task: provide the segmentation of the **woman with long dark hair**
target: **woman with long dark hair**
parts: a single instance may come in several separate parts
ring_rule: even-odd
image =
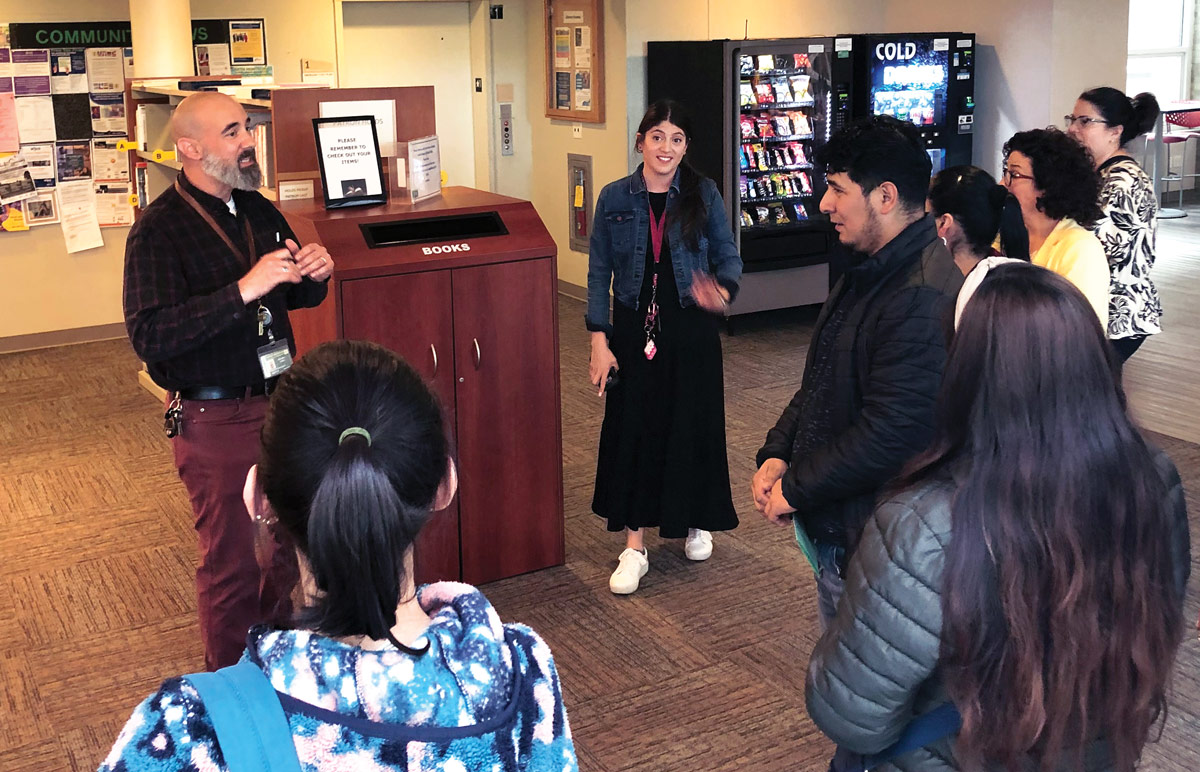
[[[1160,111],[1154,94],[1141,93],[1131,98],[1115,88],[1101,87],[1083,92],[1075,103],[1073,114],[1065,116],[1067,133],[1088,149],[1102,180],[1099,202],[1104,215],[1091,227],[1104,248],[1111,275],[1109,305],[1108,334],[1121,362],[1127,361],[1148,336],[1160,332],[1161,303],[1150,273],[1154,263],[1157,228],[1157,204],[1150,179],[1126,149],[1127,144],[1152,128]]]
[[[1109,302],[1109,273],[1107,261],[1099,241],[1089,230],[1102,215],[1098,202],[1100,186],[1099,178],[1086,151],[1060,130],[1049,128],[1019,132],[1003,145],[1004,165],[1002,181],[1019,203],[1027,236],[1027,254],[1017,244],[1005,245],[1005,256],[1030,261],[1064,276],[1079,288],[1092,305],[1103,326],[1107,325]]]
[[[993,244],[1000,233],[1002,250],[1012,240],[1014,232],[1024,239],[1024,233],[1019,206],[1004,186],[998,184],[992,176],[978,167],[966,165],[947,168],[935,175],[931,183],[927,199],[927,210],[934,216],[938,234],[953,255],[956,264],[965,276],[983,259],[993,255]]]
[[[1163,720],[1169,674],[1184,633],[1183,599],[1190,566],[1188,523],[1180,478],[1169,458],[1146,442],[1129,418],[1108,339],[1083,295],[1063,278],[1036,266],[1011,261],[990,270],[966,305],[946,366],[935,439],[879,504],[848,567],[846,587],[835,621],[817,644],[809,665],[808,709],[817,725],[837,743],[859,753],[878,754],[952,702],[961,718],[961,730],[950,727],[875,770],[1043,770],[1132,772],[1154,725]]]
[[[278,711],[277,732],[237,737],[238,717],[219,698],[210,706],[204,684],[228,671],[171,679],[137,708],[100,770],[239,770],[231,759],[238,749],[261,747],[265,756],[295,753],[304,769],[389,771],[529,769],[575,772],[577,763],[555,666],[547,645],[527,626],[501,624],[495,610],[477,589],[453,582],[416,586],[413,574],[413,544],[433,512],[447,507],[458,484],[437,399],[413,369],[385,348],[365,342],[337,341],[316,346],[280,378],[266,414],[259,465],[251,469],[244,494],[252,518],[277,522],[297,545],[304,602],[292,629],[252,628],[243,658],[271,700],[252,716]],[[247,698],[256,693],[250,681],[237,690]]]
[[[590,381],[607,400],[599,447],[593,511],[607,520],[608,531],[625,532],[625,546],[609,584],[614,594],[634,593],[650,565],[642,531],[657,526],[663,538],[686,538],[684,553],[690,560],[705,560],[712,554],[712,532],[733,529],[738,523],[730,493],[725,434],[722,361],[718,322],[737,290],[742,267],[724,205],[714,183],[694,170],[685,157],[692,134],[690,121],[679,103],[665,100],[651,104],[640,124],[634,141],[644,160],[633,174],[605,186],[598,197],[589,249],[587,327],[591,332]],[[610,324],[609,286],[615,302]]]

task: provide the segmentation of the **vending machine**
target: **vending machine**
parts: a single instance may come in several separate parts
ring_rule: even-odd
[[[932,161],[934,174],[946,167],[971,163],[973,126],[976,46],[974,33],[944,32],[864,35],[854,36],[854,117],[886,114],[914,124],[920,131]]]
[[[771,40],[648,42],[647,99],[671,98],[683,104],[693,116],[694,135],[687,154],[693,166],[718,184],[744,261],[744,273],[775,272],[826,263],[837,236],[818,207],[826,186],[824,172],[816,161],[815,152],[850,118],[853,74],[850,52],[838,55],[833,37]],[[733,313],[821,301],[829,289],[826,272],[808,279],[812,292],[787,290],[784,302],[752,301],[754,281],[743,281],[742,296]]]

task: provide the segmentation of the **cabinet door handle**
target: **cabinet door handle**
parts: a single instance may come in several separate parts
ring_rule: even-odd
[[[431,350],[433,363],[433,370],[432,377],[435,377],[438,371],[438,357],[434,343],[430,345]]]
[[[475,369],[478,370],[481,364],[481,353],[479,344],[477,338],[473,338],[475,357]]]

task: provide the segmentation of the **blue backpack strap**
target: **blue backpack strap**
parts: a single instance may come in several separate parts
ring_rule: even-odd
[[[288,721],[278,698],[268,679],[253,662],[244,661],[211,673],[198,673],[184,677],[198,691],[213,725],[227,768],[233,772],[300,772],[300,767]]]
[[[955,705],[951,702],[946,702],[929,712],[915,718],[907,725],[896,742],[890,747],[879,753],[864,757],[863,764],[865,770],[870,770],[892,759],[928,745],[958,732],[961,727],[961,717]]]

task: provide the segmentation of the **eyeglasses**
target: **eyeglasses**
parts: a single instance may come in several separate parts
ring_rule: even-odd
[[[1077,123],[1080,127],[1085,129],[1090,125],[1094,123],[1110,125],[1106,120],[1084,115],[1078,116],[1068,114],[1064,116],[1064,126],[1069,129],[1072,125]]]
[[[1034,180],[1034,176],[1012,171],[1007,167],[1002,168],[1002,179],[1010,183],[1015,180],[1024,179],[1030,180],[1032,183]]]

